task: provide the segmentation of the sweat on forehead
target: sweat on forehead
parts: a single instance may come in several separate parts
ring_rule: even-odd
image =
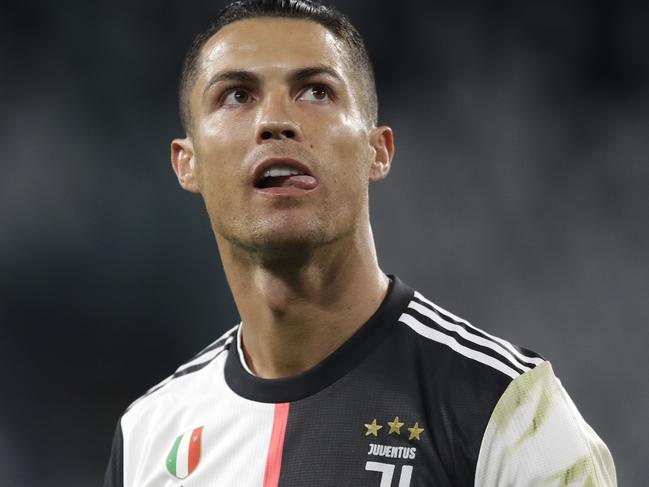
[[[376,125],[378,107],[373,69],[363,41],[359,33],[344,15],[332,8],[323,6],[310,1],[300,0],[293,2],[280,2],[248,0],[241,2],[235,2],[224,9],[210,28],[198,35],[184,59],[179,88],[179,104],[181,121],[186,132],[191,133],[191,116],[190,95],[199,73],[204,56],[210,56],[209,47],[217,33],[226,27],[243,20],[259,20],[268,19],[302,21],[310,21],[323,27],[332,35],[342,53],[340,57],[345,60],[350,70],[354,88],[359,98],[363,113],[369,123]]]

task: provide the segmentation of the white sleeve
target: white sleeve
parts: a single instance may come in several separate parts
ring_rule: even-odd
[[[560,382],[555,376],[549,362],[545,362],[512,381],[495,407],[484,434],[476,467],[475,486],[486,487],[538,486],[551,487],[563,486],[576,487],[613,487],[617,485],[614,464],[608,448],[582,417]]]

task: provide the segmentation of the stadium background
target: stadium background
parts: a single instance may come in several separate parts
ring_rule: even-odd
[[[371,189],[373,226],[383,270],[397,274],[442,305],[487,330],[545,354],[587,420],[609,445],[617,464],[620,485],[640,486],[646,477],[649,395],[647,384],[649,331],[649,77],[649,2],[532,1],[528,2],[365,1],[333,2],[351,17],[366,39],[377,70],[381,121],[396,131],[397,151],[391,176]],[[192,38],[223,2],[81,1],[3,0],[0,11],[0,364],[4,376],[0,398],[0,484],[13,487],[100,486],[116,418],[131,401],[238,320],[200,200],[178,189],[168,162],[168,141],[179,134],[175,93],[180,61]]]

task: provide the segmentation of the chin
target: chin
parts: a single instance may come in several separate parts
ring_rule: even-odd
[[[288,211],[265,215],[256,215],[252,217],[241,216],[235,220],[229,219],[211,223],[216,233],[235,247],[248,253],[271,258],[288,259],[307,257],[315,251],[341,239],[353,232],[355,222],[351,215],[344,212],[322,211],[311,211],[307,212],[293,211]]]
[[[238,234],[222,235],[231,243],[238,247],[255,254],[268,256],[270,258],[293,259],[299,256],[306,256],[312,251],[325,245],[335,239],[324,227],[313,221],[300,225],[295,222],[285,222],[279,225],[262,224],[249,226],[244,234]]]
[[[320,247],[328,242],[329,239],[323,229],[317,228],[302,228],[292,226],[279,228],[275,227],[259,233],[250,241],[259,251],[286,252],[306,251]]]

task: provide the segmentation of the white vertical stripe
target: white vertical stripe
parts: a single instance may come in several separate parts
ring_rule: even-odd
[[[184,479],[188,474],[188,459],[189,447],[192,435],[193,430],[184,434],[178,448],[176,460],[176,476],[181,479]]]
[[[176,485],[180,482],[171,477],[164,465],[174,441],[180,434],[187,433],[188,437],[192,429],[203,426],[200,461],[195,471],[187,477],[192,485],[227,486],[262,486],[274,418],[274,404],[250,401],[236,395],[225,382],[223,371],[228,353],[235,353],[233,349],[222,353],[201,370],[171,381],[159,391],[146,397],[122,417],[122,428],[124,440],[124,487],[156,487]]]
[[[427,338],[445,345],[462,355],[466,357],[489,366],[505,374],[514,379],[520,375],[520,373],[498,360],[481,352],[470,349],[460,344],[453,338],[429,327],[421,323],[410,315],[403,313],[399,319],[402,322],[419,334]]]
[[[546,361],[537,357],[531,357],[523,354],[516,349],[512,344],[507,341],[492,335],[476,327],[467,321],[457,316],[432,302],[422,295],[417,291],[415,291],[414,296],[430,305],[442,313],[446,314],[455,320],[464,324],[470,328],[479,331],[490,338],[502,345],[521,360],[538,365]]]
[[[509,361],[513,365],[521,368],[525,371],[531,370],[530,368],[516,360],[509,352],[504,350],[492,341],[468,332],[465,328],[460,325],[454,324],[445,320],[433,311],[417,302],[411,301],[408,307],[415,310],[431,319],[447,330],[456,332],[461,336],[467,340],[477,344],[491,349]]]

